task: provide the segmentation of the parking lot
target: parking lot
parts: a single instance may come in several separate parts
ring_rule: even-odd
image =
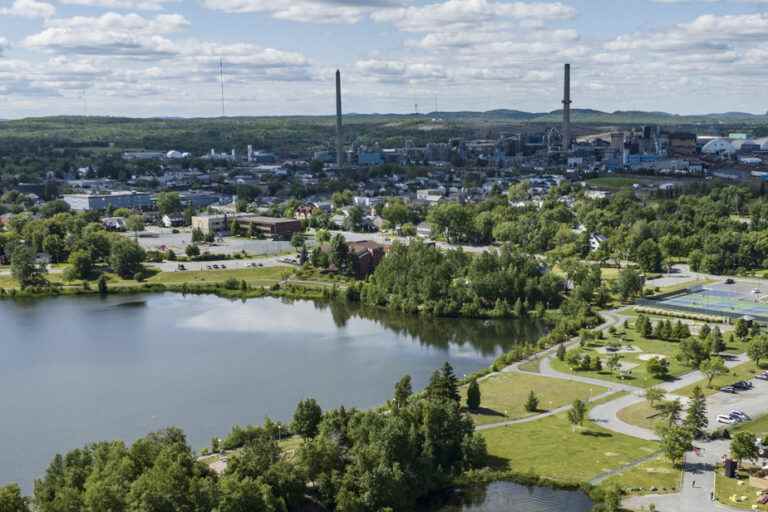
[[[763,415],[768,411],[768,381],[763,380],[756,378],[751,378],[753,388],[747,391],[738,391],[734,393],[719,392],[708,398],[708,416],[710,429],[734,426],[727,424],[718,422],[716,418],[720,415],[726,415],[733,410],[737,410],[742,411],[753,419]]]
[[[250,255],[274,255],[294,252],[289,241],[282,241],[260,240],[235,237],[226,237],[211,244],[200,244],[201,253],[207,251],[213,254],[232,254],[245,252]],[[166,251],[171,248],[177,255],[183,255],[187,246],[191,244],[191,229],[186,228],[180,229],[178,233],[173,233],[173,230],[166,228],[148,227],[146,231],[139,234],[138,242],[146,250]],[[126,236],[133,237],[132,233],[126,233]]]

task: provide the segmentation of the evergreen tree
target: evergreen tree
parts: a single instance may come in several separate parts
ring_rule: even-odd
[[[396,409],[400,409],[406,406],[409,398],[412,394],[412,384],[410,375],[404,375],[396,384],[393,402]]]
[[[701,438],[708,424],[706,405],[706,399],[700,386],[695,386],[691,394],[686,416],[683,423],[684,427],[688,429],[696,440]]]
[[[442,374],[446,393],[446,397],[456,402],[460,402],[460,397],[458,381],[454,373],[453,367],[446,361],[442,369]]]
[[[525,410],[532,413],[538,411],[539,404],[539,400],[533,390],[531,390],[524,405]]]
[[[565,346],[563,343],[559,343],[557,349],[556,353],[556,357],[561,361],[564,361],[566,355],[566,351]]]
[[[710,326],[708,324],[704,324],[701,328],[699,334],[699,338],[702,340],[706,340],[710,334],[711,330]]]
[[[481,402],[481,393],[479,385],[476,379],[473,379],[470,383],[467,390],[467,408],[471,411],[475,411],[479,409]]]

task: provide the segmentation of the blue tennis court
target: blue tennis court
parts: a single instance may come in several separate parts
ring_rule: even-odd
[[[768,304],[760,302],[762,295],[746,296],[741,293],[715,289],[701,288],[685,294],[671,297],[660,301],[660,304],[685,308],[694,308],[708,311],[713,314],[744,315],[763,317],[768,317]]]

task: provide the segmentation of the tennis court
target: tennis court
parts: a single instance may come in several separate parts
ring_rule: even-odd
[[[744,287],[736,287],[732,290],[726,290],[718,286],[713,287],[699,287],[691,289],[686,292],[658,301],[659,305],[688,311],[693,310],[715,315],[722,315],[734,318],[746,315],[762,319],[768,317],[768,295],[757,289],[744,289]]]

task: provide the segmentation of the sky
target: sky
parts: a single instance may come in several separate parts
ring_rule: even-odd
[[[561,107],[563,63],[573,64],[573,108],[661,111],[693,114],[734,111],[765,113],[768,109],[768,0],[573,0],[551,1],[463,0],[0,0],[0,119],[67,114],[84,115],[213,117],[222,115],[220,67],[223,63],[224,115],[327,115],[335,110],[334,71],[342,70],[345,112],[382,113],[507,109],[543,112]]]

